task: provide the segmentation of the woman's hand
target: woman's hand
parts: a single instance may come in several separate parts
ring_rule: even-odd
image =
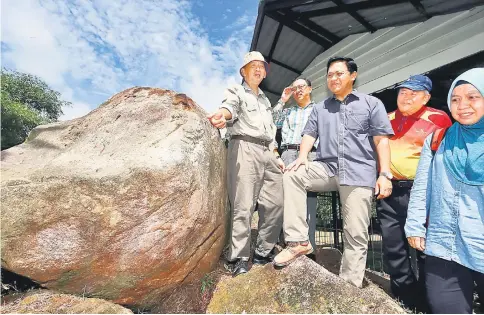
[[[408,237],[407,239],[409,244],[411,247],[423,252],[425,249],[425,238],[423,237]]]

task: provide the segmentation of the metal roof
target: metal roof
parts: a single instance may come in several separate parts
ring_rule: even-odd
[[[261,0],[259,7],[259,11],[252,41],[251,50],[259,50],[270,64],[270,72],[261,87],[272,102],[277,101],[283,89],[298,77],[307,77],[313,81],[313,100],[318,101],[326,97],[326,62],[329,57],[336,55],[348,56],[354,58],[359,67],[357,85],[359,90],[369,93],[383,89],[405,79],[411,74],[422,73],[480,51],[484,50],[484,7],[477,6],[484,4],[484,0],[300,0]]]

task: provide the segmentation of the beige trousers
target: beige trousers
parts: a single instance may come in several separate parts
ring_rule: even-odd
[[[282,172],[277,165],[274,153],[264,146],[241,140],[230,140],[228,148],[228,166],[227,173],[229,198],[232,213],[230,247],[228,259],[233,260],[239,258],[248,259],[250,254],[251,219],[257,202],[259,215],[258,234],[255,252],[262,256],[267,256],[273,248],[282,229],[283,207],[283,199],[281,195],[283,188]]]
[[[358,287],[362,285],[366,263],[368,243],[368,228],[370,221],[371,203],[374,189],[369,187],[351,186],[340,186],[337,176],[329,177],[321,162],[310,162],[308,172],[303,164],[297,171],[290,170],[284,174],[284,221],[283,225],[286,241],[308,241],[308,233],[306,195],[308,191],[320,192],[333,191],[339,191],[342,208],[344,238],[344,250],[341,264],[340,277]]]

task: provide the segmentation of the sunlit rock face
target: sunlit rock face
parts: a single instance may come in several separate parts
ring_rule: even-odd
[[[117,94],[88,115],[74,120],[41,126],[33,130],[25,143],[2,152],[1,197],[2,205],[1,228],[1,249],[2,267],[32,279],[43,286],[63,292],[103,298],[125,305],[151,306],[157,303],[159,296],[182,283],[198,279],[211,270],[219,258],[224,242],[227,218],[225,172],[225,148],[216,129],[211,126],[206,118],[206,112],[185,95],[166,90],[135,87]]]

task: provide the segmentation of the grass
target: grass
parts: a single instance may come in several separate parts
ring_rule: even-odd
[[[214,285],[215,281],[211,276],[210,274],[205,274],[201,280],[201,284],[200,289],[202,294],[203,294],[208,290],[212,289],[213,285]]]

